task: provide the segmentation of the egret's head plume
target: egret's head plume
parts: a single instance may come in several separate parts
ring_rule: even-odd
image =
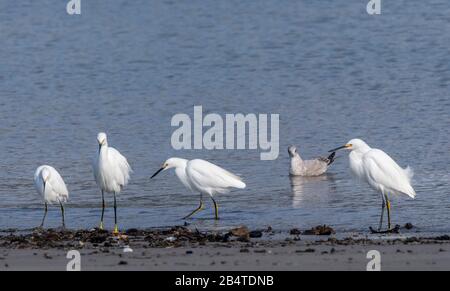
[[[99,133],[97,137],[97,142],[98,140],[99,145],[106,145],[107,143],[107,135],[105,133],[101,132],[102,133]]]

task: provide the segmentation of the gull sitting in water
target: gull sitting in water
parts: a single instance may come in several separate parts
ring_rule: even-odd
[[[297,150],[296,146],[289,146],[288,150],[291,160],[290,171],[290,175],[295,176],[318,176],[323,174],[327,171],[329,166],[334,162],[335,158],[335,152],[328,156],[328,158],[321,157],[311,160],[303,160]]]
[[[65,218],[64,203],[66,203],[68,199],[69,195],[66,185],[63,179],[57,171],[57,170],[50,166],[45,165],[38,168],[35,173],[34,180],[35,187],[38,193],[43,197],[45,205],[45,210],[43,219],[40,228],[43,228],[45,220],[48,210],[48,204],[52,205],[58,203],[61,209],[62,221],[62,225],[65,229]]]
[[[398,228],[391,229],[391,210],[390,195],[407,196],[414,199],[417,194],[411,185],[411,180],[413,176],[412,170],[408,167],[405,169],[401,168],[388,154],[381,150],[372,148],[360,139],[354,139],[349,141],[346,145],[340,147],[329,151],[334,152],[341,149],[345,149],[350,150],[349,159],[352,173],[361,180],[366,182],[375,190],[381,193],[382,197],[382,209],[378,232],[370,228],[373,233],[381,233],[384,211],[387,206],[388,224],[388,230],[384,232],[397,232]]]
[[[168,169],[174,168],[177,176],[184,186],[194,192],[200,192],[200,206],[183,219],[187,219],[204,208],[203,201],[203,195],[206,194],[210,196],[213,201],[215,209],[215,217],[217,221],[219,218],[218,205],[214,198],[215,194],[221,194],[229,192],[231,188],[235,188],[242,189],[246,188],[246,184],[237,176],[220,167],[217,166],[205,160],[197,159],[189,161],[189,160],[178,158],[169,158],[162,166],[151,178],[153,178],[161,172]]]

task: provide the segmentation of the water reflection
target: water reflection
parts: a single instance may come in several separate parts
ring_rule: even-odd
[[[294,208],[301,208],[306,206],[320,203],[329,202],[331,197],[330,195],[334,192],[336,188],[335,179],[333,174],[320,175],[322,176],[313,177],[291,176],[290,177],[291,186],[292,190],[292,204]]]

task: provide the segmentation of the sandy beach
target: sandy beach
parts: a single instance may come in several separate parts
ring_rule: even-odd
[[[65,271],[70,260],[66,258],[68,250],[78,250],[81,255],[81,271],[117,270],[130,271],[134,270],[149,271],[275,271],[343,270],[366,271],[368,262],[367,253],[372,250],[379,250],[381,257],[381,269],[385,271],[392,270],[450,270],[450,239],[447,235],[436,237],[416,237],[400,238],[388,235],[375,239],[355,238],[338,238],[334,235],[320,236],[311,236],[294,233],[284,233],[271,230],[251,231],[245,227],[223,232],[200,232],[183,227],[175,227],[171,229],[159,230],[129,230],[119,237],[112,237],[109,233],[96,230],[88,231],[36,231],[26,234],[21,234],[14,231],[0,236],[0,271],[31,270],[44,270]]]

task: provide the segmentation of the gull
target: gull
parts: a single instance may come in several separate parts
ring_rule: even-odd
[[[69,197],[69,193],[65,183],[63,179],[56,169],[52,167],[47,165],[43,165],[38,168],[35,173],[34,177],[34,181],[35,187],[37,191],[43,198],[45,205],[45,209],[44,216],[41,223],[40,228],[43,228],[45,220],[47,215],[48,209],[48,204],[52,205],[57,203],[60,206],[62,215],[62,227],[65,228],[65,214],[64,205],[67,201]]]
[[[325,157],[321,157],[311,160],[303,160],[298,152],[297,148],[294,146],[289,146],[288,151],[291,159],[290,172],[290,176],[318,176],[324,174],[328,169],[330,165],[334,162],[335,158],[335,152],[334,152],[326,158]]]
[[[391,229],[391,208],[390,195],[407,196],[414,199],[417,194],[411,185],[411,180],[413,176],[413,171],[408,167],[404,169],[399,166],[388,154],[381,150],[372,148],[360,139],[352,139],[345,145],[329,151],[332,152],[342,149],[346,149],[351,151],[349,155],[350,167],[353,174],[361,180],[366,182],[375,190],[381,193],[382,197],[382,208],[380,221],[378,231],[370,230],[374,233],[380,233],[381,231],[385,209],[387,206],[388,224],[388,230],[384,232],[395,232],[399,228]]]
[[[169,158],[151,178],[152,179],[161,172],[173,168],[175,169],[175,173],[185,187],[194,192],[200,192],[200,206],[182,219],[186,219],[204,209],[203,196],[206,194],[210,196],[214,204],[215,210],[215,219],[219,220],[218,205],[214,197],[217,194],[229,193],[231,187],[232,188],[245,189],[246,185],[241,178],[216,165],[201,159],[188,160],[180,158]]]
[[[115,235],[119,234],[117,219],[117,206],[116,195],[119,194],[128,183],[132,170],[126,158],[118,151],[112,147],[109,147],[106,133],[98,133],[97,140],[99,145],[97,154],[94,160],[93,166],[93,170],[96,182],[100,188],[102,193],[102,212],[100,225],[99,229],[104,230],[104,222],[105,203],[104,192],[109,193],[113,193],[114,197],[114,203],[115,225],[113,233]]]

